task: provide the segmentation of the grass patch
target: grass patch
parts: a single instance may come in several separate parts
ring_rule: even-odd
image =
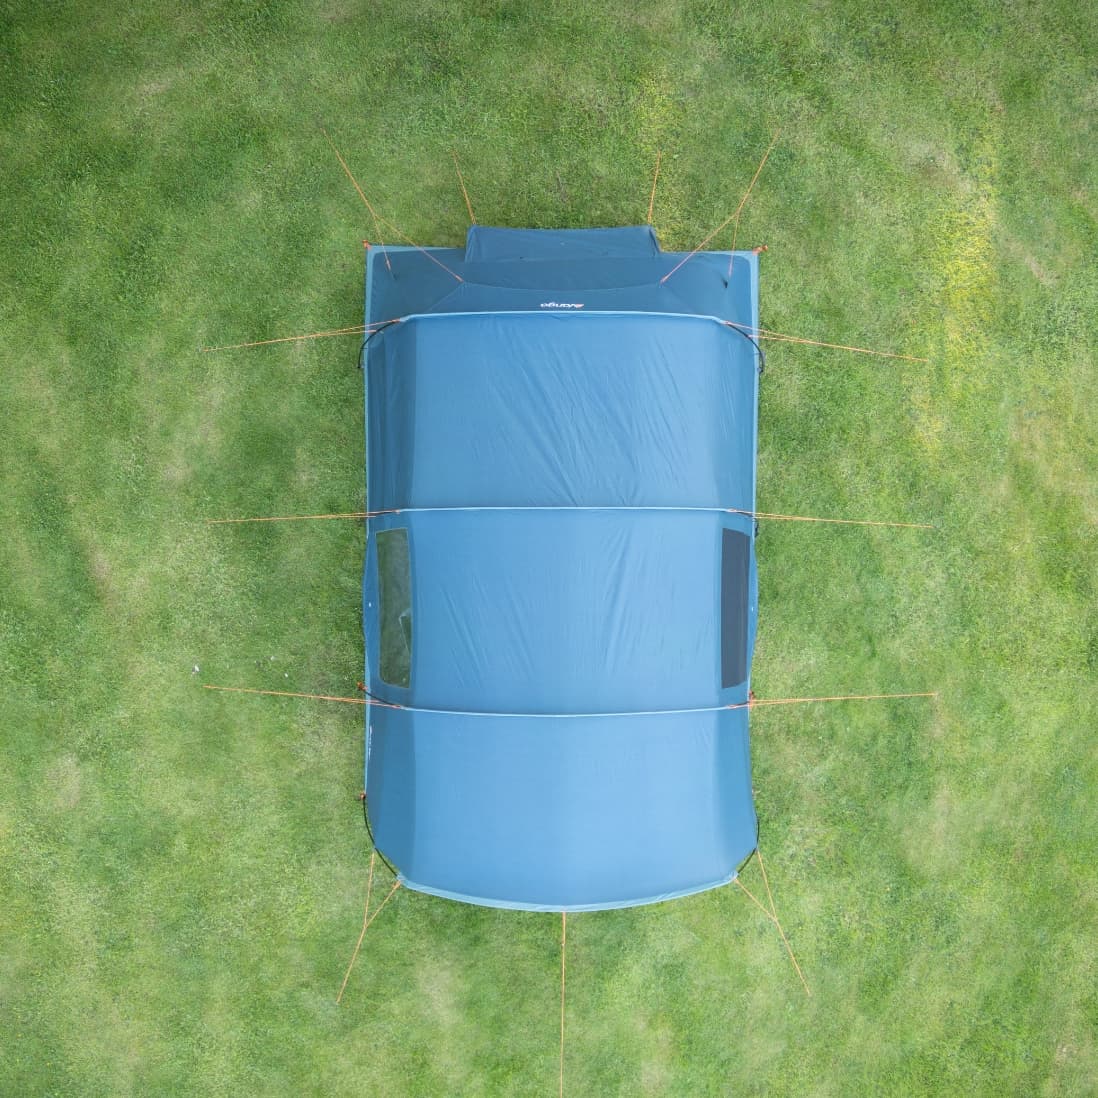
[[[761,403],[760,502],[762,510],[937,522],[938,533],[767,526],[761,541],[761,618],[754,686],[760,695],[939,688],[940,701],[758,712],[752,756],[763,843],[781,915],[815,993],[805,999],[771,928],[731,889],[658,907],[570,919],[568,1088],[572,1094],[1083,1094],[1098,1091],[1094,751],[1098,704],[1098,388],[1091,349],[1098,302],[1093,19],[1065,2],[1023,12],[994,4],[756,6],[733,12],[725,4],[317,3],[24,7],[0,13],[0,205],[6,240],[0,263],[0,668],[5,686],[0,749],[0,1047],[5,1089],[14,1094],[543,1094],[555,1084],[559,919],[485,911],[400,892],[369,936],[341,1009],[333,1001],[360,922],[368,847],[361,823],[362,714],[266,698],[210,697],[200,681],[344,694],[360,675],[360,531],[353,523],[255,529],[204,526],[208,516],[353,510],[363,502],[362,400],[354,337],[208,356],[199,347],[356,323],[361,314],[361,239],[371,227],[317,128],[326,124],[382,213],[423,243],[460,244],[467,219],[448,150],[457,148],[478,219],[500,225],[581,226],[642,221],[657,148],[665,150],[654,217],[665,248],[690,248],[733,210],[775,125],[783,133],[740,224],[740,245],[764,244],[761,323],[774,330],[928,356],[930,365],[860,359],[802,346],[773,345]]]

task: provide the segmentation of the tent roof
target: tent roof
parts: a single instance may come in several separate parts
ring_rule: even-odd
[[[369,807],[377,841],[409,887],[475,903],[529,909],[599,909],[647,903],[727,883],[755,846],[756,828],[750,788],[746,710],[597,717],[500,717],[378,709],[371,712]]]
[[[648,228],[553,233],[475,228],[464,251],[434,249],[452,275],[417,250],[391,250],[387,267],[374,249],[368,262],[367,322],[382,320],[397,303],[414,309],[370,341],[366,362],[369,507],[382,514],[370,522],[363,591],[370,693],[391,705],[368,710],[367,793],[376,842],[410,886],[478,903],[552,909],[625,906],[726,882],[755,845],[745,710],[726,708],[746,701],[756,613],[753,523],[729,511],[754,508],[757,377],[755,347],[720,319],[755,323],[755,256],[700,255],[668,281],[685,298],[670,298],[659,280],[682,258],[661,253]]]
[[[727,531],[740,539],[740,576],[747,583],[751,523],[742,516],[703,510],[649,509],[532,509],[408,511],[373,522],[367,565],[367,640],[379,657],[376,696],[411,706],[452,711],[528,714],[658,711],[715,706],[743,700],[742,679],[722,686],[722,647],[746,637],[742,608],[729,614],[728,627],[737,637],[725,637],[722,628],[722,569]],[[404,531],[409,545],[409,622],[394,639],[409,644],[408,687],[388,682],[379,658],[386,643],[381,620],[370,613],[387,597],[378,568],[377,538],[392,529]]]
[[[554,310],[413,316],[387,329],[369,363],[370,509],[481,506],[635,506],[752,508],[754,492],[755,351],[739,332],[711,318],[688,315]]]

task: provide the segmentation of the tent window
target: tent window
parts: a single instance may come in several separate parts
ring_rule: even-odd
[[[380,600],[380,649],[379,670],[381,679],[391,685],[408,688],[410,683],[412,645],[413,641],[410,562],[407,529],[399,528],[378,532],[376,536]]]
[[[747,645],[750,539],[745,533],[725,529],[722,534],[721,589],[721,674],[722,688],[729,688],[744,682],[747,676]]]

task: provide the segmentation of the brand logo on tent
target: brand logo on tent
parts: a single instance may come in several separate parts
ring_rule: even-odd
[[[541,303],[540,308],[546,308],[580,309],[584,307],[584,303],[562,303],[552,301]]]

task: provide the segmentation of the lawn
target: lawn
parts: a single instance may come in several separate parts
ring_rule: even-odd
[[[541,1095],[557,1093],[560,917],[488,911],[399,890],[369,933],[340,1006],[334,1001],[361,924],[370,846],[361,819],[362,712],[353,706],[206,693],[202,681],[347,695],[361,676],[361,526],[352,522],[219,527],[207,517],[358,510],[363,501],[362,381],[354,336],[208,354],[201,347],[351,325],[361,320],[363,241],[373,226],[318,129],[326,126],[380,212],[419,243],[459,245],[468,220],[450,152],[456,150],[481,223],[549,227],[643,222],[657,149],[664,151],[653,220],[666,249],[690,249],[735,208],[775,128],[782,134],[742,217],[739,246],[762,245],[761,324],[778,331],[927,357],[925,364],[773,343],[761,389],[760,510],[935,523],[935,531],[767,523],[760,538],[761,618],[753,685],[759,696],[938,690],[939,699],[760,709],[753,717],[753,763],[763,851],[780,915],[813,993],[805,996],[774,929],[737,889],[569,921],[566,1092],[575,1095],[1081,1095],[1098,1093],[1098,579],[1098,123],[1098,36],[1093,5],[968,3],[379,3],[7,4],[0,14],[0,675],[0,1093],[15,1095]]]

